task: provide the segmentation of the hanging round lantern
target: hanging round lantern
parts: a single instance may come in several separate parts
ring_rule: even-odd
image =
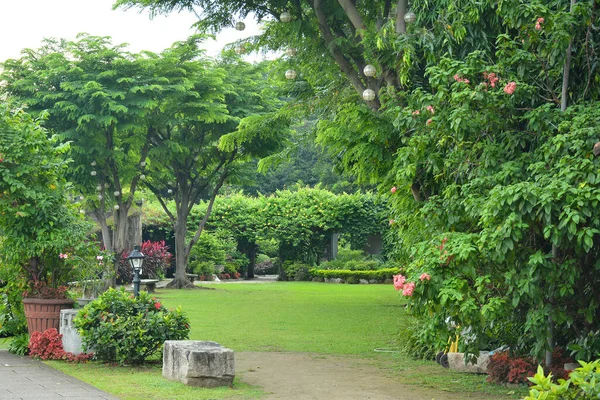
[[[411,11],[408,11],[404,16],[404,18],[405,22],[410,24],[411,23],[415,22],[417,17],[415,13]]]
[[[373,65],[367,64],[364,68],[364,70],[363,71],[366,76],[370,77],[374,77],[376,73],[377,72],[375,67]]]
[[[100,194],[97,196],[99,200],[102,200],[103,199],[103,195]]]
[[[146,163],[147,162],[143,161],[139,164],[141,168],[142,166],[142,168],[146,166]]]
[[[96,166],[96,164],[97,166],[96,161],[92,161],[90,165],[92,166]]]
[[[80,214],[85,214],[85,210],[83,209],[81,209],[79,210]]]
[[[245,28],[246,27],[244,22],[240,21],[235,24],[235,29],[239,31],[243,31]]]
[[[140,179],[144,180],[146,177],[143,173],[141,176],[140,174]]]
[[[286,54],[291,57],[295,56],[297,53],[297,49],[292,47],[286,49]]]
[[[290,13],[286,11],[287,12],[283,12],[280,16],[280,21],[285,23],[290,22],[292,18]]]
[[[80,196],[79,199],[81,201],[85,200],[84,199],[84,196]]]
[[[107,183],[105,183],[104,186],[104,188],[109,188],[110,185]]]
[[[173,190],[172,189],[168,189],[167,193],[168,191],[168,194],[172,194],[173,192]]]
[[[93,171],[90,172],[91,176],[96,176],[97,172],[93,170]]]
[[[375,99],[376,95],[374,91],[372,89],[368,88],[363,93],[363,99],[367,101],[371,101]]]
[[[119,210],[120,206],[117,204],[116,206],[115,204],[113,208],[116,210]]]
[[[235,53],[239,55],[244,54],[246,50],[244,46],[240,44],[238,45],[236,45],[234,49]]]
[[[97,191],[101,191],[102,190],[102,186],[101,185],[97,185],[96,188]]]
[[[116,197],[120,196],[120,192],[118,191],[114,191],[114,193],[113,193],[115,197]]]
[[[288,80],[292,80],[296,78],[297,74],[295,70],[290,69],[285,72],[285,76]]]

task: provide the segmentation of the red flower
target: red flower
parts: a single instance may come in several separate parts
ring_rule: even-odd
[[[159,310],[161,308],[161,304],[160,302],[156,302],[154,305],[157,310]]]

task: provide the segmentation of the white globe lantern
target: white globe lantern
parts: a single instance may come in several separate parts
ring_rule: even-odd
[[[145,161],[141,161],[143,162],[140,162],[140,167],[142,167],[142,168],[146,166],[146,162]]]
[[[97,165],[96,161],[92,161],[90,165],[92,166],[96,166]]]
[[[141,176],[140,174],[140,179],[144,180],[146,177],[143,173]]]
[[[283,12],[280,16],[280,21],[286,23],[291,21],[292,17],[290,13],[286,11],[287,12]]]
[[[99,200],[102,200],[103,199],[103,195],[100,194],[97,196]]]
[[[368,64],[364,67],[364,69],[363,71],[366,76],[371,77],[375,76],[376,72],[376,68],[372,65]]]
[[[79,199],[81,201],[85,200],[84,199],[84,196],[80,196]]]
[[[404,16],[404,18],[405,22],[409,24],[415,22],[417,18],[415,13],[411,11],[408,11]]]
[[[96,176],[97,172],[96,171],[92,171],[90,172],[91,176]]]
[[[84,209],[80,209],[79,211],[81,214],[85,214],[85,210]]]
[[[113,193],[115,197],[116,197],[120,196],[120,192],[118,191],[114,191],[114,193]]]
[[[246,50],[244,46],[240,44],[241,45],[236,45],[234,49],[235,53],[239,55],[244,54]]]
[[[235,24],[235,29],[239,31],[243,31],[245,28],[246,27],[244,22],[243,22],[240,21]]]
[[[101,185],[97,185],[96,188],[97,191],[101,191],[102,190],[102,186]]]
[[[115,204],[113,208],[116,210],[119,210],[120,206],[117,204],[116,206]]]
[[[168,194],[172,194],[173,192],[173,190],[172,189],[168,189],[167,193],[168,191]]]
[[[362,97],[363,95],[363,99],[367,101],[371,101],[375,99],[376,95],[374,91],[373,90],[369,88],[364,91]]]
[[[295,56],[297,53],[297,49],[292,47],[287,49],[286,50],[286,54],[291,57]]]
[[[296,78],[297,74],[295,70],[290,69],[285,72],[285,76],[288,80],[292,80]]]

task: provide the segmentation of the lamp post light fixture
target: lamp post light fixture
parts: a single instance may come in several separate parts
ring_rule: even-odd
[[[286,12],[281,13],[280,17],[280,21],[285,23],[290,22],[292,18],[290,13],[286,11]]]
[[[144,254],[140,250],[140,245],[135,245],[133,250],[127,258],[131,267],[132,267],[134,275],[133,282],[134,293],[134,297],[139,297],[140,280],[140,276],[142,272],[142,267],[144,258]]]
[[[376,95],[374,91],[371,89],[369,88],[364,91],[362,96],[364,100],[369,101],[371,101],[375,99]]]
[[[415,13],[411,11],[408,11],[404,16],[404,18],[405,22],[409,24],[415,22],[417,18]]]

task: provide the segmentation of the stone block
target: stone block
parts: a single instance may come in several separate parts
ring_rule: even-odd
[[[465,364],[464,353],[447,353],[448,358],[449,368],[460,372],[473,373],[486,374],[488,365],[490,360],[489,352],[485,351],[481,351],[477,359],[476,363],[470,363]]]
[[[369,281],[365,279],[359,279],[359,283],[362,284],[369,284]]]
[[[163,377],[172,380],[180,381],[186,385],[210,388],[221,386],[231,386],[235,375],[235,369],[234,352],[230,349],[224,347],[215,342],[209,341],[187,341],[165,341],[163,351]]]

